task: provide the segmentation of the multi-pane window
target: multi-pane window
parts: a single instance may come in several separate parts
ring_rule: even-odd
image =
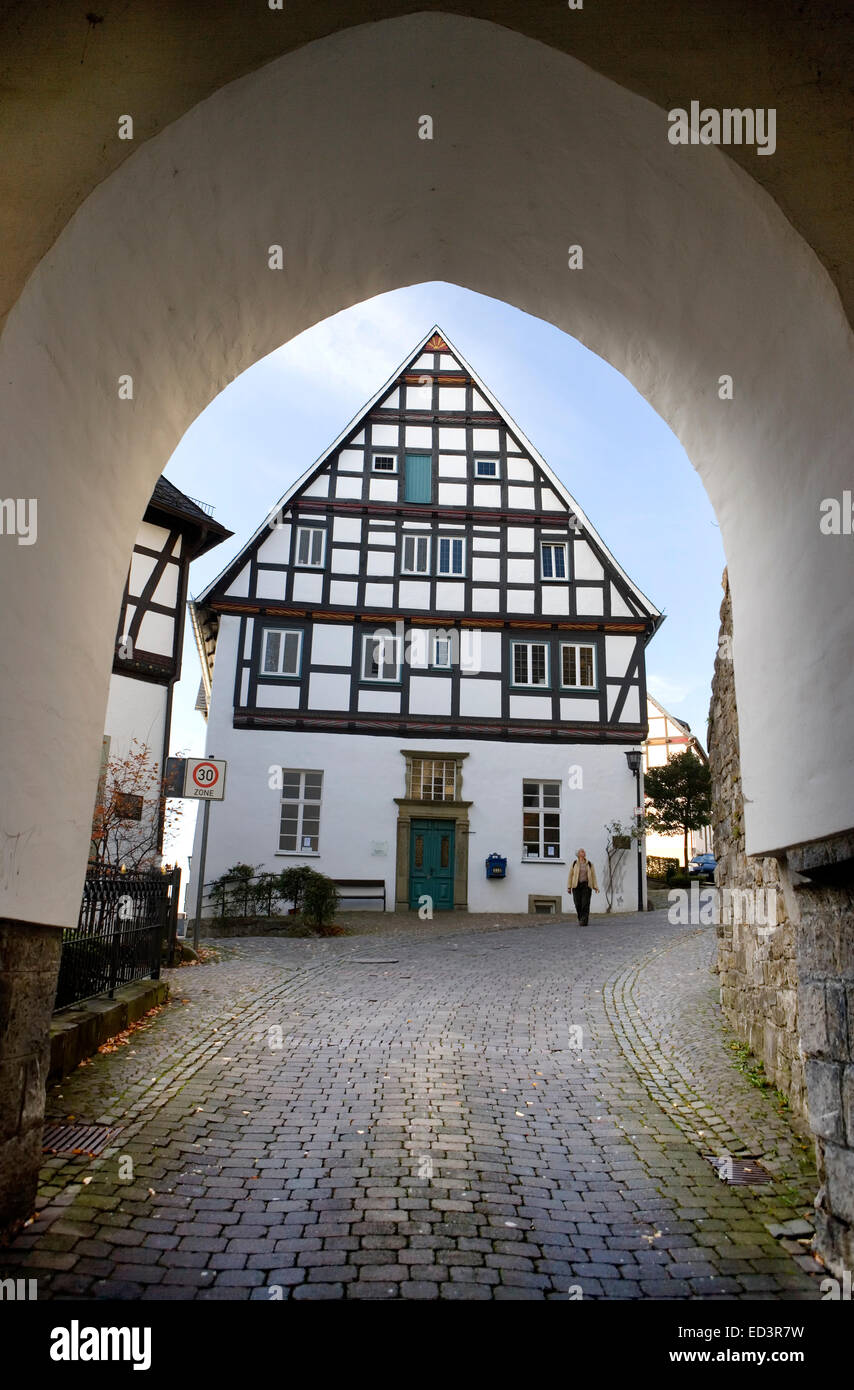
[[[475,459],[475,475],[479,478],[498,478],[498,460],[492,459]]]
[[[438,543],[438,575],[464,575],[465,542],[462,537],[440,537]]]
[[[397,682],[400,677],[401,653],[401,640],[390,633],[381,633],[363,637],[362,679],[368,681],[384,681]]]
[[[296,557],[295,562],[298,566],[319,568],[323,566],[325,554],[325,530],[317,527],[298,527],[296,535]]]
[[[595,649],[593,645],[579,644],[561,644],[561,682],[564,687],[594,689],[596,684],[595,661]]]
[[[301,771],[282,769],[282,794],[279,845],[280,852],[295,853],[317,853],[319,849],[319,830],[323,773],[319,771]]]
[[[548,644],[541,642],[512,642],[511,647],[513,679],[513,684],[519,686],[549,687],[549,671]]]
[[[430,556],[430,537],[425,535],[404,534],[402,548],[402,574],[429,574]]]
[[[567,576],[567,548],[565,543],[541,543],[541,574],[543,579],[554,580],[565,580]]]
[[[374,454],[372,461],[372,465],[373,471],[379,472],[392,473],[396,472],[396,460],[394,456],[390,455]]]
[[[454,801],[456,794],[458,761],[454,759],[426,759],[414,757],[408,760],[407,775],[407,797],[412,800],[427,801]]]
[[[261,662],[261,674],[265,675],[299,677],[301,668],[302,632],[298,630],[288,630],[277,628],[268,628],[263,631]]]
[[[524,780],[523,785],[523,857],[527,859],[556,859],[560,857],[560,795],[561,785],[559,781],[534,781]]]

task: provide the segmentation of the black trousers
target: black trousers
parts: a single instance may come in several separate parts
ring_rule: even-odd
[[[592,889],[589,884],[583,884],[579,883],[572,891],[574,901],[579,923],[581,925],[588,925],[589,913]]]

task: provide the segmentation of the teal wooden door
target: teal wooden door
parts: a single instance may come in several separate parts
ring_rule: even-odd
[[[454,851],[455,825],[449,821],[413,821],[411,826],[410,883],[409,903],[411,908],[418,908],[421,904],[420,900],[425,897],[431,899],[433,910],[451,910],[454,904]]]
[[[430,454],[416,453],[405,453],[405,501],[412,503],[430,503],[432,499],[432,460]]]

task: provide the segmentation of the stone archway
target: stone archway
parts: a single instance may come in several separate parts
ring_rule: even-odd
[[[494,25],[457,17],[420,14],[342,33],[300,49],[224,87],[141,146],[90,194],[33,273],[9,315],[0,345],[5,491],[39,501],[38,545],[0,548],[4,594],[0,640],[10,678],[3,694],[5,795],[0,911],[8,922],[6,959],[23,998],[37,975],[50,979],[52,931],[74,919],[85,859],[118,598],[135,527],[156,477],[184,430],[224,385],[262,355],[325,316],[376,293],[421,279],[447,279],[504,299],[570,332],[625,374],[675,430],[700,473],[721,522],[734,603],[748,853],[768,853],[849,830],[852,751],[843,718],[853,696],[848,558],[818,535],[818,502],[842,494],[854,396],[850,330],[832,280],[768,195],[720,150],[670,146],[665,111],[561,53]],[[12,1039],[6,1163],[32,1168],[43,1000],[37,1023]],[[799,638],[796,667],[768,621],[779,613]],[[418,117],[436,111],[434,140],[418,141]],[[584,270],[569,269],[568,246],[584,247]],[[720,375],[733,377],[734,399],[720,401]],[[118,377],[133,378],[133,399],[119,399]],[[272,246],[283,247],[282,271],[269,268]],[[800,676],[822,670],[820,689]]]

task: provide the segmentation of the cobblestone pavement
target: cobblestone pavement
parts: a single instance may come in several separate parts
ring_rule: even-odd
[[[734,1069],[717,1011],[713,930],[669,926],[663,912],[593,920],[588,928],[542,919],[445,917],[439,926],[387,918],[380,934],[322,940],[264,938],[219,942],[220,962],[171,972],[172,1002],[126,1046],[94,1059],[48,1093],[48,1115],[122,1126],[114,1145],[100,1157],[51,1158],[44,1167],[39,1216],[0,1257],[1,1274],[37,1277],[39,1298],[214,1299],[819,1299],[819,1267],[794,1239],[776,1240],[766,1226],[808,1214],[815,1189],[809,1149],[768,1097]],[[764,1187],[740,1188],[723,1184],[703,1154],[762,1154],[774,1180]]]

